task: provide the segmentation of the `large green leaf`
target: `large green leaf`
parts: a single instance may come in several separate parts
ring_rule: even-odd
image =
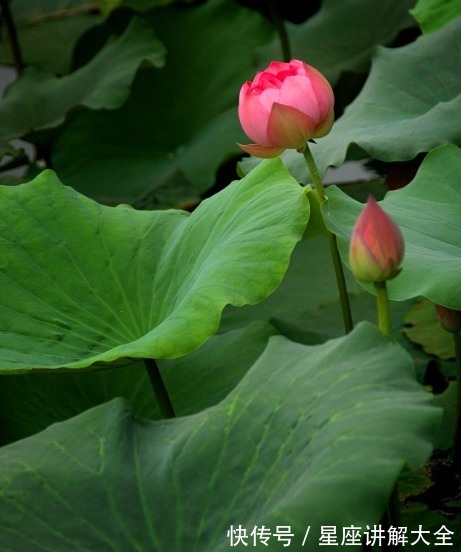
[[[374,158],[386,161],[402,161],[414,158],[418,153],[428,151],[437,146],[448,142],[461,143],[461,126],[452,124],[461,108],[461,83],[457,64],[451,61],[461,56],[461,18],[438,32],[420,38],[410,45],[395,49],[379,48],[373,63],[369,78],[360,94],[334,126],[331,133],[311,149],[322,171],[329,165],[340,165],[346,157],[348,148],[354,143]]]
[[[124,397],[131,403],[135,415],[151,418],[161,418],[144,363],[140,362],[105,370],[60,372],[55,370],[28,373],[26,378],[23,374],[0,376],[0,445],[26,437],[44,429],[52,423],[65,420],[97,405],[117,397]],[[253,323],[248,326],[211,337],[207,342],[190,354],[180,358],[157,361],[176,415],[190,414],[214,405],[225,397],[262,353],[270,336],[278,334],[276,330],[268,323]]]
[[[292,249],[303,234],[309,215],[308,202],[302,189],[286,171],[279,159],[275,159],[201,204],[192,215],[182,211],[143,212],[124,206],[114,208],[102,206],[62,185],[51,171],[46,171],[30,184],[1,188],[0,246],[2,295],[0,313],[0,325],[4,337],[0,354],[0,371],[29,368],[87,367],[98,361],[110,362],[125,357],[177,357],[192,351],[216,331],[223,307],[227,304],[241,305],[260,301],[277,287],[287,268]]]
[[[24,75],[8,87],[0,108],[0,140],[7,141],[24,135],[33,130],[53,127],[62,123],[69,110],[79,105],[94,109],[116,109],[128,98],[132,81],[141,63],[146,61],[158,67],[164,64],[164,48],[145,21],[139,18],[134,18],[126,30],[118,39],[107,44],[88,64],[69,75],[59,78],[41,69],[33,67],[25,71]]]
[[[389,43],[396,37],[400,30],[413,24],[407,10],[415,5],[415,0],[344,0],[323,0],[321,8],[315,15],[302,24],[286,23],[293,56],[303,60],[320,70],[333,85],[344,71],[365,72],[368,68],[373,51],[377,45]],[[269,61],[280,58],[279,38],[261,51],[265,61]]]
[[[250,533],[254,526],[267,526],[272,533],[277,526],[288,525],[293,533],[292,546],[299,550],[308,526],[312,527],[307,540],[310,549],[321,549],[318,542],[321,525],[366,527],[378,523],[396,479],[405,461],[416,467],[429,455],[431,439],[441,417],[428,396],[415,382],[411,360],[401,348],[366,323],[347,336],[318,347],[300,346],[280,337],[273,338],[267,350],[233,392],[218,405],[193,416],[165,421],[150,422],[134,418],[129,408],[119,399],[0,450],[0,508],[4,549],[18,552],[40,550],[92,552],[119,551],[224,551],[230,549],[229,527],[242,525]],[[257,550],[283,550],[283,545],[272,536],[267,547],[259,543]]]
[[[422,164],[414,180],[405,188],[389,193],[381,203],[383,208],[399,225],[404,235],[406,250],[401,274],[396,278],[388,282],[390,297],[395,300],[402,300],[422,295],[436,303],[461,310],[461,235],[460,231],[461,209],[461,150],[453,145],[445,145],[431,151]],[[347,196],[337,188],[328,189],[328,200],[325,212],[329,228],[339,235],[342,257],[347,264],[349,238],[354,224],[363,206]]]
[[[242,83],[254,74],[253,56],[255,48],[268,40],[272,34],[270,26],[260,15],[226,0],[211,0],[202,5],[181,9],[171,7],[154,10],[149,16],[156,34],[162,40],[168,52],[168,61],[162,70],[143,70],[135,81],[131,96],[120,110],[108,112],[81,111],[53,146],[52,154],[54,166],[64,183],[103,201],[128,202],[150,206],[159,202],[156,194],[181,187],[186,196],[203,192],[214,183],[216,170],[222,162],[241,151],[234,142],[245,140],[237,116],[238,93]]]
[[[449,22],[461,15],[461,0],[418,0],[418,1],[415,7],[411,12],[413,16],[417,19],[424,33],[433,32],[441,28]]]

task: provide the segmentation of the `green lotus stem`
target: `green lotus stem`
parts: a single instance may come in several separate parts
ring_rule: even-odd
[[[163,418],[171,418],[175,417],[175,413],[167,391],[162,378],[157,364],[155,360],[146,358],[144,361],[147,371],[159,408],[161,414]]]
[[[307,143],[303,153],[305,159],[314,183],[316,192],[318,195],[321,205],[327,200],[325,193],[324,186],[317,167],[309,147],[309,144]]]
[[[265,0],[269,11],[270,16],[279,36],[281,44],[282,53],[283,61],[288,62],[292,59],[291,49],[289,39],[284,20],[282,18],[274,0]]]
[[[381,282],[375,282],[376,295],[377,299],[378,325],[379,328],[384,334],[389,335],[391,331],[390,312],[389,301],[386,282],[385,280]],[[390,497],[389,498],[386,511],[383,522],[387,525],[396,527],[400,525],[400,507],[398,485],[398,480],[395,484]],[[394,545],[391,547],[385,546],[383,550],[395,549]]]
[[[344,273],[342,264],[335,235],[326,228],[328,236],[332,260],[339,292],[342,314],[346,333],[349,333],[353,328],[353,324],[350,305]],[[324,187],[308,144],[303,152],[303,154],[314,183],[316,192],[322,205],[326,201],[326,197]]]
[[[12,53],[17,74],[20,75],[22,71],[24,66],[21,52],[17,35],[16,29],[11,13],[8,0],[0,0],[1,13],[5,22],[5,24]]]
[[[378,325],[379,329],[385,334],[390,334],[391,330],[390,315],[389,301],[388,297],[386,281],[380,282],[375,282],[376,295],[377,299]]]
[[[459,331],[453,334],[455,350],[457,374],[457,396],[456,409],[455,426],[453,444],[453,465],[457,472],[461,473],[461,335]]]

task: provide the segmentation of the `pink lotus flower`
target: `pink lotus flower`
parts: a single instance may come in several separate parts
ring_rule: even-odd
[[[400,229],[396,224],[382,209],[374,198],[370,196],[365,207],[355,223],[351,239],[349,257],[351,269],[356,278],[363,282],[379,282],[394,278],[401,271],[399,267],[403,259],[404,253],[404,241]]]
[[[461,311],[442,306],[436,304],[435,307],[440,323],[445,330],[452,333],[456,333],[461,331]]]
[[[275,157],[288,148],[304,150],[307,141],[312,138],[319,138],[328,134],[332,126],[334,118],[333,108],[334,104],[334,97],[332,89],[325,77],[315,69],[299,60],[293,59],[289,63],[279,62],[272,62],[267,69],[256,74],[253,82],[247,81],[240,90],[238,114],[243,130],[256,143],[245,145],[238,145],[245,151],[258,157]]]

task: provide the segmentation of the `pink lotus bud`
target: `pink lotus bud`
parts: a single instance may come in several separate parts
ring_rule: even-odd
[[[399,228],[395,223],[382,209],[374,198],[370,196],[365,207],[355,223],[351,239],[349,257],[351,269],[357,279],[364,282],[379,282],[393,278],[398,275],[404,254],[404,244],[403,237]]]
[[[275,157],[288,148],[303,150],[308,139],[324,137],[331,129],[334,118],[334,97],[332,89],[325,77],[314,68],[298,60],[292,59],[289,63],[279,62],[272,62],[267,69],[256,74],[253,82],[247,81],[240,90],[238,114],[243,130],[256,143],[247,145],[238,145],[245,151],[258,157]]]
[[[439,318],[440,323],[445,330],[452,333],[461,332],[461,311],[435,304],[437,314]]]

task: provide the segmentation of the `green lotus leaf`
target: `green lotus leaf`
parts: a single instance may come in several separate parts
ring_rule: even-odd
[[[210,0],[200,5],[179,9],[175,6],[156,9],[144,15],[168,51],[168,60],[163,69],[142,69],[135,80],[130,97],[120,109],[111,111],[80,110],[52,146],[52,165],[64,183],[103,203],[131,203],[138,207],[176,206],[200,195],[214,184],[218,166],[241,152],[235,142],[246,143],[237,115],[238,93],[243,82],[254,75],[255,67],[253,60],[255,49],[273,36],[271,26],[261,15],[227,0]],[[159,195],[164,195],[165,190],[176,190],[176,201],[165,202]]]
[[[33,66],[25,70],[23,76],[9,86],[0,107],[0,140],[5,141],[20,137],[33,130],[55,127],[63,122],[69,110],[77,106],[85,106],[92,109],[114,109],[121,106],[129,95],[132,82],[141,63],[145,61],[157,67],[163,66],[165,50],[163,46],[155,36],[149,24],[143,20],[135,17],[124,32],[118,39],[108,43],[88,64],[68,75],[60,78],[38,67]]]
[[[424,33],[428,33],[436,31],[446,25],[447,23],[461,15],[461,0],[418,0],[417,4],[411,11],[412,15],[416,18]]]
[[[161,418],[144,363],[139,361],[125,366],[116,366],[111,369],[86,371],[68,371],[64,373],[57,370],[49,370],[41,372],[29,372],[26,378],[22,373],[0,375],[0,446],[24,438],[44,429],[53,423],[68,419],[88,409],[117,397],[123,397],[129,401],[136,417]],[[158,360],[158,366],[176,414],[180,416],[193,413],[214,405],[225,397],[240,380],[265,349],[269,337],[278,333],[269,323],[255,322],[245,327],[214,336],[193,352],[180,358]],[[238,349],[238,363],[235,353]]]
[[[312,147],[312,152],[322,171],[329,165],[339,166],[345,159],[349,148],[353,144],[372,157],[385,161],[402,161],[412,159],[420,152],[426,152],[442,144],[449,143],[461,144],[461,126],[452,124],[461,108],[461,82],[458,76],[458,67],[446,53],[457,50],[461,37],[461,18],[438,32],[418,38],[415,42],[403,47],[394,49],[379,48],[373,62],[369,77],[362,91],[333,127],[331,133]]]
[[[130,409],[120,398],[52,427],[41,433],[0,449],[0,509],[3,547],[18,552],[41,550],[90,552],[155,550],[169,552],[228,551],[231,543],[228,531],[241,525],[249,536],[254,527],[266,526],[272,534],[278,526],[290,526],[292,548],[300,551],[307,528],[309,550],[322,550],[318,539],[321,525],[342,527],[378,524],[397,478],[405,462],[418,467],[430,453],[432,439],[440,421],[440,410],[432,405],[431,397],[415,382],[412,360],[400,347],[369,324],[362,324],[347,336],[313,347],[296,344],[282,337],[272,338],[265,352],[239,384],[222,402],[195,415],[163,421],[148,421],[134,417]],[[267,547],[257,541],[256,550],[282,551],[284,545],[272,536]]]
[[[46,171],[29,184],[0,188],[0,260],[1,295],[0,318],[2,345],[0,352],[0,371],[46,368],[84,368],[99,362],[110,362],[125,358],[169,358],[188,354],[216,332],[222,310],[226,304],[241,305],[260,301],[278,286],[287,268],[292,250],[302,236],[308,220],[309,206],[303,190],[288,173],[278,158],[200,204],[193,214],[175,210],[154,212],[140,211],[124,206],[114,208],[100,205],[61,184],[52,171]]]

